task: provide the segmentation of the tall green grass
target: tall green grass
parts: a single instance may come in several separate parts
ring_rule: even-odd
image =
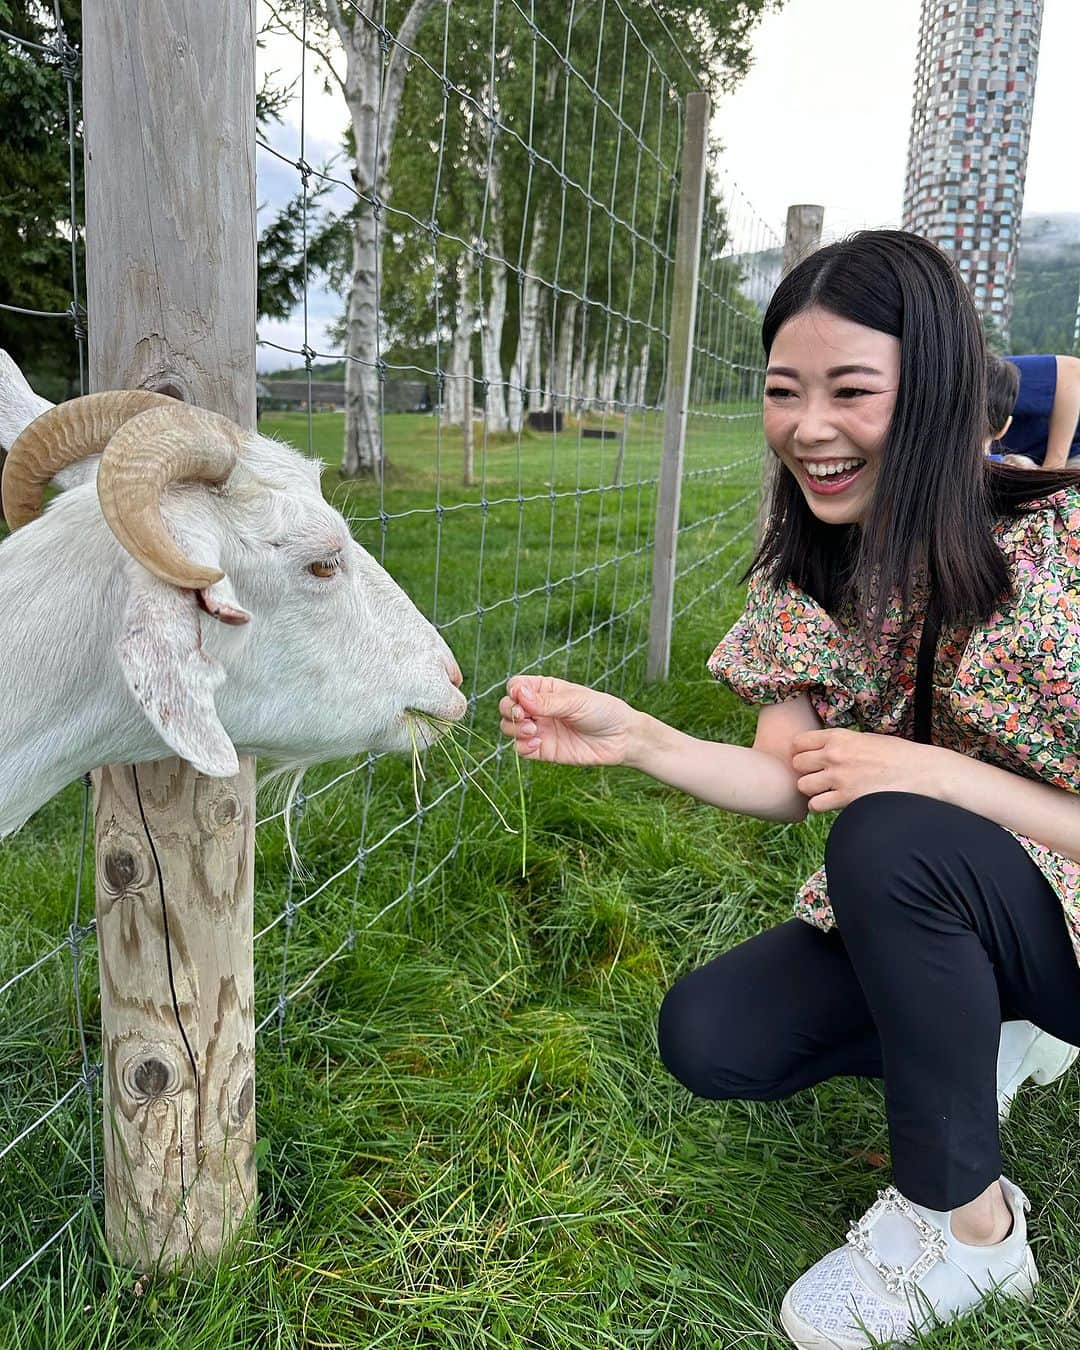
[[[90,1204],[86,1112],[79,1095],[0,1162],[0,1280],[76,1210],[75,1226],[0,1297],[0,1346],[23,1348],[469,1347],[580,1347],[782,1347],[776,1314],[786,1285],[843,1237],[846,1219],[865,1208],[889,1175],[875,1163],[888,1144],[880,1088],[842,1080],[776,1105],[698,1103],[668,1077],[655,1055],[655,1010],[677,974],[788,915],[792,890],[820,859],[825,823],[789,828],[725,816],[624,770],[585,772],[531,764],[524,772],[526,839],[507,830],[479,791],[458,789],[355,866],[355,854],[454,782],[462,766],[430,750],[416,782],[408,757],[354,773],[320,793],[347,765],[310,774],[295,837],[308,879],[291,881],[295,903],[347,870],[294,915],[256,945],[258,1015],[318,970],[351,930],[356,936],[261,1033],[258,1048],[259,1222],[211,1272],[142,1283],[110,1263]],[[340,485],[331,466],[327,488],[429,613],[436,601],[444,619],[476,607],[480,525],[485,527],[481,606],[510,593],[517,577],[563,576],[626,545],[628,520],[590,496],[545,503],[467,508],[444,516],[436,591],[433,518],[395,514],[432,502],[434,437],[425,418],[387,418],[391,467],[384,489]],[[925,1340],[925,1345],[1075,1348],[1080,1342],[1080,1203],[1077,1184],[1079,1092],[1075,1075],[1061,1088],[1021,1093],[1005,1135],[1006,1169],[1032,1196],[1035,1250],[1045,1281],[1035,1306],[990,1308]],[[0,1147],[68,1088],[80,1072],[68,963],[57,957],[0,999]],[[0,850],[0,982],[65,935],[78,850],[81,788],[63,792]],[[473,689],[607,617],[615,600],[648,585],[648,556],[634,559],[520,604],[464,617],[447,632]],[[704,658],[740,605],[734,580],[691,607],[677,626],[670,682],[645,688],[640,655],[621,667],[615,681],[640,706],[696,734],[746,741],[752,716],[704,675]],[[487,498],[602,481],[601,449],[578,447],[571,432],[552,452],[549,437],[489,448]],[[281,819],[258,831],[256,929],[282,913],[291,880]],[[688,480],[684,521],[704,520],[754,481],[755,466],[721,480]],[[693,428],[689,466],[754,449],[740,422]],[[552,673],[597,679],[609,658],[607,628],[555,659]],[[504,754],[480,781],[512,827],[522,813],[516,771]],[[741,523],[737,515],[687,534],[683,565],[719,546]],[[314,450],[331,458],[341,419],[313,418]],[[676,600],[684,604],[728,564],[725,556],[691,574]],[[93,944],[83,971],[84,1016],[97,1026]],[[478,737],[496,740],[495,693],[473,712]],[[655,471],[655,438],[627,463],[626,482]],[[611,642],[616,658],[641,639],[637,611]],[[647,544],[654,499],[632,490]],[[443,504],[480,500],[482,490],[444,487]],[[306,446],[306,420],[281,418],[277,427]],[[408,887],[442,861],[428,885]]]

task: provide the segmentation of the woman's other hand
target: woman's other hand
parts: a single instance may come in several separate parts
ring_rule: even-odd
[[[553,677],[515,676],[507,682],[507,695],[500,700],[501,730],[515,739],[517,753],[524,758],[581,766],[616,765],[626,761],[635,721],[640,715],[624,701],[611,695]]]
[[[810,811],[816,813],[839,810],[858,798],[876,792],[904,792],[943,798],[941,772],[944,767],[943,759],[952,753],[935,746],[913,742],[900,737],[842,729],[823,729],[800,733],[792,741],[792,767],[797,775],[797,789],[807,798]]]

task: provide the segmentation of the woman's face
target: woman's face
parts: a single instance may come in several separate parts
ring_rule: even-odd
[[[815,307],[794,316],[777,331],[769,356],[764,399],[764,430],[766,442],[796,479],[813,513],[827,524],[861,523],[866,517],[879,473],[881,454],[895,404],[900,368],[900,343],[896,338]]]

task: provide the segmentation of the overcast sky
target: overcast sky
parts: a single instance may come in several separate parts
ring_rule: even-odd
[[[726,145],[725,163],[747,197],[772,227],[782,231],[788,205],[802,202],[825,205],[824,233],[833,236],[861,226],[900,226],[920,0],[788,0],[780,12],[768,15],[755,31],[753,69],[735,93],[718,101],[713,127]],[[1026,214],[1080,210],[1080,151],[1078,147],[1077,64],[1080,53],[1080,0],[1045,0],[1024,209]]]
[[[766,16],[755,33],[753,69],[736,92],[716,105],[714,128],[725,145],[724,166],[770,229],[782,234],[788,204],[806,202],[824,205],[826,238],[863,226],[898,226],[900,222],[920,0],[788,0],[780,12]],[[1045,0],[1024,213],[1080,212],[1077,85],[1080,50],[1080,0]],[[308,75],[305,154],[309,162],[319,165],[340,146],[347,117],[342,99],[323,95],[318,78]],[[262,150],[258,157],[258,199],[266,205],[259,222],[296,189],[296,171]],[[341,300],[313,289],[309,297],[309,335],[315,349],[329,350],[322,324],[340,313]],[[259,53],[260,70],[278,70],[283,78],[294,78],[299,67],[296,41],[282,39]],[[285,155],[299,154],[299,99],[290,108],[286,126],[274,128],[271,142]],[[301,322],[260,323],[260,336],[296,349],[304,341]],[[260,370],[298,364],[296,358],[262,346],[258,354]],[[338,190],[334,199],[345,204],[349,194]]]

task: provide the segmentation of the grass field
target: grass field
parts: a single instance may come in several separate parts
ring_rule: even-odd
[[[258,830],[256,931],[297,909],[256,941],[259,1042],[260,1218],[215,1272],[142,1284],[110,1264],[88,1202],[90,1137],[82,1090],[0,1158],[0,1283],[72,1214],[72,1228],[0,1295],[0,1348],[396,1347],[687,1348],[782,1347],[776,1315],[786,1285],[834,1244],[890,1177],[880,1164],[888,1143],[880,1088],[843,1079],[779,1105],[698,1103],[668,1077],[655,1055],[654,1015],[677,974],[787,915],[794,886],[819,861],[826,822],[787,828],[726,816],[623,770],[587,773],[536,765],[526,771],[527,837],[508,833],[478,790],[455,787],[458,769],[430,751],[419,819],[408,764],[330,765],[309,776],[297,838],[308,876],[291,880],[280,819]],[[477,448],[483,487],[460,488],[460,446],[422,417],[387,418],[389,469],[384,487],[341,484],[333,468],[341,418],[312,419],[312,448],[329,462],[325,485],[364,541],[446,630],[474,695],[475,753],[494,753],[496,685],[523,666],[610,684],[647,709],[694,733],[745,741],[752,715],[704,675],[704,657],[739,607],[738,562],[747,547],[759,461],[753,420],[692,420],[685,490],[672,678],[661,686],[642,682],[659,427],[631,427],[620,482],[613,489],[614,444],[539,436]],[[1032,1196],[1035,1253],[1045,1280],[1036,1306],[993,1308],[924,1340],[931,1346],[1073,1348],[1080,1345],[1079,1079],[1063,1088],[1022,1092],[1005,1133],[1006,1170]],[[68,959],[59,955],[0,995],[0,1150],[75,1084],[81,1067]],[[0,985],[66,936],[78,860],[81,787],[59,795],[0,850]],[[508,756],[490,760],[491,792],[516,827],[517,777]],[[81,983],[87,1028],[96,1028],[96,964],[86,943]],[[265,417],[263,427],[308,446],[306,417]]]

